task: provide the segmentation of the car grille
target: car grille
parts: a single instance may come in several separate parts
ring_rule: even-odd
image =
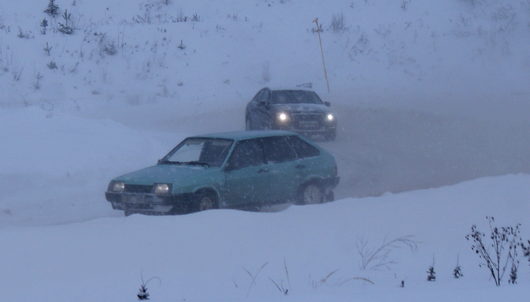
[[[322,127],[323,115],[321,114],[293,114],[293,116],[294,124],[297,129],[306,130],[316,130],[321,128]]]
[[[134,193],[151,193],[152,191],[152,185],[134,185],[126,184],[125,187],[125,192]]]

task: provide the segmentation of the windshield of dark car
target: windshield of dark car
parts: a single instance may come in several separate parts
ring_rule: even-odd
[[[318,104],[322,104],[321,100],[316,93],[312,91],[296,90],[280,90],[278,91],[272,91],[272,95],[271,102],[274,104],[292,104],[303,103]]]
[[[234,141],[226,139],[204,138],[187,138],[182,142],[160,161],[161,164],[198,165],[196,166],[214,167],[218,167],[222,165],[228,153],[233,142]]]

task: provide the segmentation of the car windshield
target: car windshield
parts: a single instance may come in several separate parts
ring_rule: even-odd
[[[195,165],[209,167],[218,167],[222,165],[228,153],[233,142],[234,141],[226,139],[204,138],[187,138],[182,142],[160,161],[161,164]]]
[[[274,104],[310,103],[311,104],[322,104],[321,100],[316,93],[312,91],[298,90],[282,90],[278,91],[272,91],[272,97],[271,102]]]

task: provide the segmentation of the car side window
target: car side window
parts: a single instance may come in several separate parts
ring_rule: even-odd
[[[263,89],[261,90],[257,93],[256,94],[251,101],[251,102],[256,103],[258,103],[261,95],[262,95],[263,91]]]
[[[231,169],[239,169],[251,166],[255,166],[259,165],[264,164],[263,150],[258,140],[252,139],[238,142],[233,152],[229,161],[228,167]]]
[[[266,89],[263,89],[258,97],[258,102],[269,102],[270,91]]]
[[[273,137],[263,138],[262,141],[265,159],[266,163],[277,163],[289,161],[296,159],[296,155],[294,151],[291,147],[287,142],[285,137],[281,136]]]
[[[306,142],[297,136],[288,136],[287,139],[289,143],[292,147],[296,153],[298,158],[302,158],[316,156],[320,155],[320,151],[317,148]]]

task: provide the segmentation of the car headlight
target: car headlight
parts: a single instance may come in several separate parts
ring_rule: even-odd
[[[285,112],[279,112],[277,115],[277,117],[278,121],[283,122],[287,122],[289,119],[289,115]]]
[[[109,186],[109,191],[113,192],[118,193],[124,192],[125,188],[125,184],[122,182],[111,182]]]
[[[158,195],[166,195],[170,193],[171,191],[171,185],[169,184],[155,184],[154,189],[154,193]]]
[[[335,120],[335,117],[332,113],[328,113],[326,116],[326,120],[330,122]]]

